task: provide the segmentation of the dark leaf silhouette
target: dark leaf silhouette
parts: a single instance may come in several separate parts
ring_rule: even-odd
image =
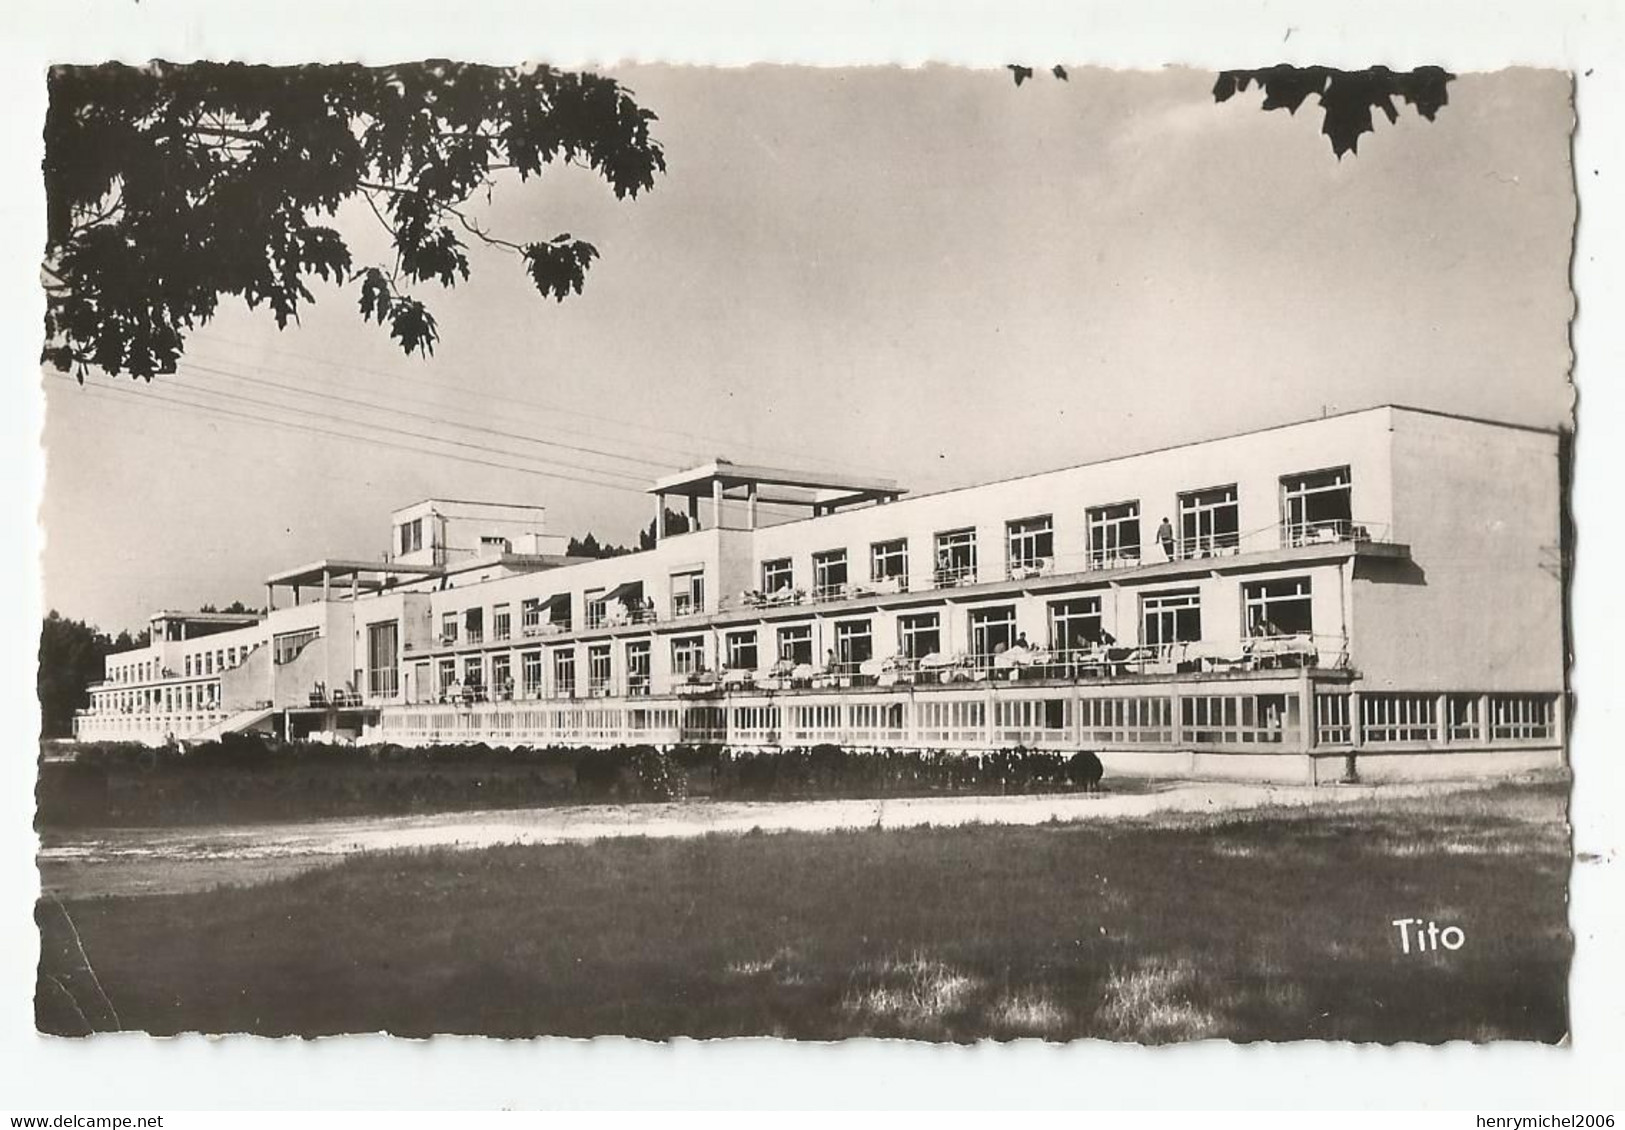
[[[1394,98],[1401,98],[1427,120],[1433,120],[1439,109],[1448,103],[1448,83],[1456,77],[1442,68],[1430,66],[1400,73],[1380,66],[1360,71],[1344,71],[1331,68],[1278,65],[1269,68],[1222,71],[1212,89],[1215,100],[1222,103],[1256,83],[1264,92],[1262,107],[1266,111],[1284,108],[1293,115],[1311,95],[1316,96],[1323,111],[1322,130],[1339,160],[1345,153],[1356,153],[1360,137],[1374,129],[1373,109],[1380,109],[1391,125],[1399,120]]]
[[[144,378],[175,371],[188,332],[212,319],[222,296],[238,296],[251,308],[266,307],[284,328],[312,300],[311,280],[358,286],[362,319],[384,325],[405,352],[431,353],[438,334],[432,313],[405,289],[415,284],[455,285],[470,276],[469,239],[514,253],[540,293],[560,299],[581,291],[595,248],[566,236],[547,242],[514,243],[482,229],[465,209],[475,195],[488,196],[502,170],[527,180],[558,162],[579,166],[599,175],[619,199],[648,190],[665,167],[662,149],[649,133],[655,117],[611,78],[540,67],[508,69],[433,61],[392,67],[333,66],[273,67],[207,63],[57,67],[50,71],[44,170],[47,195],[45,363],[83,376],[88,366]],[[355,264],[345,238],[324,220],[350,199],[364,201],[391,236],[393,263]]]

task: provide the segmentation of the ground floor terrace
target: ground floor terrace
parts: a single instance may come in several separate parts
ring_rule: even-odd
[[[1124,676],[1105,682],[1065,679],[793,688],[703,688],[683,695],[563,700],[433,703],[381,708],[358,738],[407,745],[461,742],[532,746],[716,743],[741,751],[834,744],[853,749],[931,749],[969,753],[1012,748],[1097,752],[1109,774],[1229,777],[1319,783],[1340,780],[1464,776],[1558,766],[1563,760],[1562,698],[1557,692],[1397,691],[1364,689],[1355,673],[1306,669],[1209,674]]]

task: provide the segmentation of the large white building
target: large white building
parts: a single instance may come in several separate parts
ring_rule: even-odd
[[[394,513],[390,552],[377,561],[323,560],[269,577],[264,619],[158,613],[150,646],[112,656],[75,728],[79,739],[194,740],[236,730],[410,744],[471,740],[510,745],[714,742],[749,748],[815,744],[973,750],[1013,747],[1098,751],[1110,771],[1222,774],[1297,780],[1339,779],[1353,761],[1362,777],[1509,769],[1562,762],[1565,670],[1557,433],[1389,405],[993,483],[911,497],[891,482],[716,462],[653,484],[657,516],[685,501],[690,529],[661,535],[653,550],[599,561],[563,557],[539,509],[430,500]],[[759,523],[761,503],[804,507],[803,520]]]

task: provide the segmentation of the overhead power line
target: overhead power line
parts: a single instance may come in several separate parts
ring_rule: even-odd
[[[114,385],[92,385],[87,387],[120,395],[137,397],[136,402],[146,404],[161,402],[193,412],[247,421],[258,426],[276,427],[303,433],[329,436],[408,452],[420,456],[427,456],[640,495],[647,493],[639,488],[511,463],[422,448],[418,446],[370,436],[338,431],[296,421],[267,419],[261,415],[169,396],[157,391]],[[422,441],[441,442],[437,436],[417,435]],[[72,382],[75,378],[65,375],[62,379]]]
[[[884,469],[865,466],[794,448],[753,442],[736,436],[722,437],[656,425],[636,423],[625,418],[591,413],[552,402],[482,390],[479,397],[527,406],[543,411],[565,414],[611,424],[621,428],[632,428],[677,436],[702,443],[708,451],[718,444],[748,449],[796,460],[803,460],[831,467],[852,468],[862,471],[883,474]],[[224,343],[273,353],[308,361],[345,372],[363,373],[395,381],[406,381],[445,391],[468,392],[467,387],[408,374],[382,371],[258,342],[249,342],[212,333],[194,335],[193,341],[204,343]]]

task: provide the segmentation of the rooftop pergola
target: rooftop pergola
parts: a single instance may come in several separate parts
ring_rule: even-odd
[[[687,498],[691,528],[698,528],[700,498],[709,497],[713,504],[713,525],[720,525],[724,500],[745,502],[747,528],[757,528],[759,502],[807,507],[813,517],[831,513],[844,506],[894,501],[906,491],[893,480],[733,463],[720,458],[697,467],[660,478],[648,491],[656,497],[657,535],[667,536],[665,517],[669,497]]]
[[[444,566],[431,564],[413,565],[391,562],[338,559],[324,559],[319,561],[271,575],[266,579],[267,609],[275,609],[274,593],[277,588],[286,588],[292,591],[295,605],[300,603],[301,589],[320,587],[323,602],[331,599],[334,582],[346,583],[352,600],[362,592],[377,592],[389,587],[403,577],[412,578],[437,577],[445,572]]]

